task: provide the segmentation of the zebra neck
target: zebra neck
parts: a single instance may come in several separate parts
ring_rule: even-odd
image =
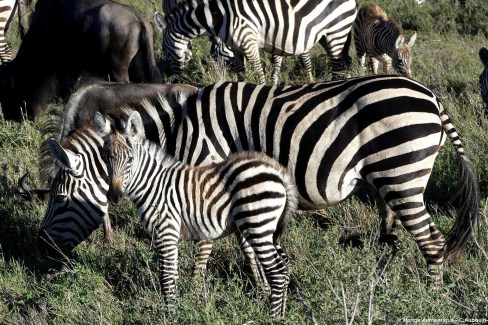
[[[377,32],[373,33],[376,35],[376,41],[382,50],[383,49],[388,56],[392,57],[396,51],[396,41],[398,37],[402,34],[402,31],[398,28],[398,24],[391,20],[387,20],[376,26]]]
[[[205,0],[196,2],[191,0],[182,6],[187,10],[178,9],[172,12],[171,17],[169,17],[170,25],[170,29],[172,33],[178,33],[182,37],[192,39],[198,36],[215,36],[216,32],[213,27],[216,26],[221,25],[223,18],[222,14],[220,10],[211,10],[209,1]],[[181,25],[186,25],[183,32],[179,29]],[[187,23],[191,21],[191,25]]]
[[[163,182],[168,182],[169,175],[178,172],[178,170],[185,168],[185,164],[178,161],[170,155],[159,145],[147,140],[145,140],[135,144],[134,148],[138,148],[134,152],[133,163],[131,168],[129,185],[128,183],[125,193],[129,198],[133,202],[139,207],[140,204],[143,204],[148,192],[151,192],[153,188]]]

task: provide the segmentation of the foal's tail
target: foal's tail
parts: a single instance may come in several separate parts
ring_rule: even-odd
[[[471,235],[475,226],[478,226],[479,214],[479,204],[480,196],[478,184],[474,165],[464,152],[464,148],[457,132],[450,120],[449,116],[443,109],[442,105],[439,104],[440,108],[440,114],[443,128],[456,150],[458,161],[459,177],[460,181],[459,198],[460,205],[455,222],[446,239],[444,255],[446,259],[458,257],[466,247],[467,241]]]
[[[281,216],[276,229],[273,239],[275,243],[280,236],[294,216],[297,209],[299,198],[298,192],[295,184],[285,168],[280,166],[282,170],[283,182],[286,192],[286,205]]]
[[[148,22],[143,19],[141,22],[141,31],[139,37],[140,50],[142,55],[143,61],[142,68],[146,70],[146,75],[148,78],[148,80],[142,80],[146,82],[157,83],[162,83],[162,77],[160,72],[157,67],[154,53],[153,36],[153,28]]]

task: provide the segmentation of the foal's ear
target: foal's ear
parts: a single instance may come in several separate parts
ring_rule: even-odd
[[[416,40],[417,35],[415,31],[414,33],[410,38],[408,42],[408,45],[410,48],[413,47],[414,44]]]
[[[157,29],[161,32],[165,32],[164,31],[166,27],[166,24],[164,16],[158,12],[155,12],[153,16],[154,25],[155,25]],[[168,14],[167,12],[166,14]]]
[[[405,41],[404,35],[399,35],[396,40],[395,42],[395,46],[397,49],[401,47]]]
[[[144,132],[143,124],[142,119],[139,113],[140,112],[135,111],[130,114],[130,115],[128,119],[128,126],[127,124],[128,133],[132,136],[139,136],[143,134]]]
[[[51,138],[48,142],[51,153],[54,159],[65,169],[74,170],[80,160],[78,156],[70,150],[64,148],[55,140]]]
[[[111,126],[109,120],[103,115],[99,112],[95,112],[93,120],[94,128],[96,132],[100,137],[104,137],[108,135],[111,131]]]

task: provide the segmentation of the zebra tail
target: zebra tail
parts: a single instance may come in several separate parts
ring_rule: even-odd
[[[148,69],[147,74],[148,72],[149,79],[148,81],[152,83],[162,83],[162,76],[156,65],[156,62],[154,52],[153,37],[152,26],[144,20],[141,23],[141,29],[139,42],[140,44],[140,49],[145,60],[144,67]]]
[[[286,196],[287,198],[285,207],[278,223],[277,228],[274,234],[273,239],[275,243],[286,228],[289,223],[293,218],[297,209],[299,199],[298,198],[298,192],[295,185],[293,181],[286,170],[287,169],[283,169],[284,182],[283,183],[285,187],[286,191]]]
[[[457,132],[446,113],[441,107],[441,112],[440,114],[444,130],[455,148],[458,159],[458,171],[460,182],[459,196],[458,197],[460,204],[454,225],[446,237],[446,242],[444,248],[444,255],[445,259],[454,259],[460,256],[466,247],[467,242],[471,235],[474,227],[479,227],[479,206],[480,196],[477,178],[474,164],[472,162],[465,153]]]

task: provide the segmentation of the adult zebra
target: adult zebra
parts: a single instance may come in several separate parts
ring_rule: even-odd
[[[211,43],[210,52],[212,59],[218,64],[222,66],[226,66],[234,72],[238,74],[245,72],[245,59],[241,56],[236,56],[233,50],[226,45],[219,37],[214,36]],[[276,55],[272,55],[271,60],[273,67],[271,79],[273,85],[278,85],[282,62],[282,56]],[[300,58],[301,62],[307,74],[309,81],[313,82],[314,80],[311,61],[309,53],[301,53]],[[162,15],[156,12],[154,16],[154,20],[155,24],[162,33],[164,33],[166,28],[166,24]],[[185,2],[184,1],[163,1],[163,6],[165,13],[170,13],[172,9],[176,7],[179,3]],[[185,55],[186,59],[190,59],[192,57],[191,48],[191,43],[190,41]]]
[[[356,16],[356,3],[352,0],[306,0],[294,1],[288,0],[262,1],[245,0],[241,1],[227,0],[204,0],[183,2],[167,17],[168,23],[163,38],[163,46],[171,65],[172,72],[176,74],[181,73],[188,59],[186,54],[189,42],[198,35],[217,36],[227,45],[233,49],[236,55],[243,56],[252,63],[258,76],[259,83],[263,84],[265,80],[259,54],[259,48],[274,55],[297,55],[308,52],[317,41],[324,47],[330,58],[330,67],[335,78],[344,70],[349,59],[347,54],[349,33]]]
[[[148,110],[159,112],[158,128],[154,128],[152,136],[166,140],[168,151],[179,160],[196,166],[224,159],[232,152],[245,151],[261,151],[276,159],[289,170],[298,188],[301,208],[320,209],[336,204],[349,196],[362,184],[367,183],[377,190],[379,195],[378,203],[382,217],[389,220],[396,215],[404,227],[413,235],[426,261],[434,281],[437,285],[442,278],[437,272],[445,259],[462,251],[478,218],[479,211],[479,194],[474,168],[465,153],[457,132],[436,96],[423,85],[404,77],[379,75],[332,82],[286,87],[273,87],[242,83],[221,83],[203,88],[188,97],[181,93],[178,105],[172,106],[162,97],[158,109],[146,104]],[[106,198],[88,199],[92,196],[83,188],[93,188],[94,193],[107,191],[106,174],[96,178],[76,180],[87,184],[74,185],[75,177],[65,172],[63,178],[53,182],[49,206],[39,232],[45,237],[52,238],[57,245],[72,247],[85,239],[102,221],[101,216],[106,209]],[[423,194],[436,157],[447,135],[454,145],[460,164],[462,202],[453,228],[445,241],[425,208]],[[74,199],[80,197],[91,205],[90,212],[100,212],[87,217],[84,213],[85,207]],[[101,174],[106,173],[104,167],[91,163],[89,168]],[[81,212],[70,219],[63,215],[73,209]],[[62,196],[62,203],[55,202],[58,195]]]
[[[392,64],[397,73],[407,77],[411,75],[411,65],[412,57],[410,49],[414,44],[416,39],[416,32],[406,41],[402,27],[395,21],[387,18],[386,12],[376,4],[370,3],[360,8],[353,26],[356,51],[360,64],[364,72],[366,69],[365,62],[367,54],[369,58],[370,71],[375,74],[378,73],[379,60],[383,61],[383,72],[388,73]]]
[[[17,0],[0,0],[0,65],[11,61],[12,52],[10,47],[6,40],[5,35],[8,30],[10,24],[15,14],[17,6],[18,5]]]
[[[479,52],[479,56],[481,61],[484,66],[484,69],[479,78],[481,96],[484,103],[485,115],[488,116],[488,49],[482,47]]]

